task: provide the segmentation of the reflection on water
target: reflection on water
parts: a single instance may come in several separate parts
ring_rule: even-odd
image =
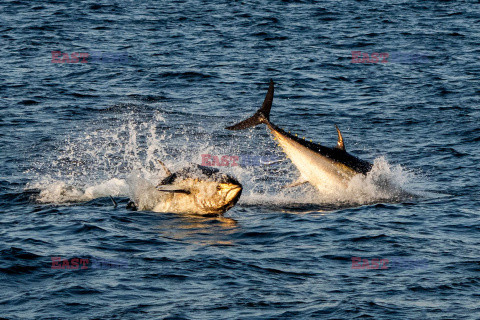
[[[163,220],[161,225],[157,225],[155,228],[160,233],[160,237],[178,241],[187,242],[192,244],[207,245],[234,245],[231,235],[239,230],[238,222],[234,219],[221,216],[215,217],[206,217],[198,215],[179,215],[175,214],[170,217],[172,218]]]

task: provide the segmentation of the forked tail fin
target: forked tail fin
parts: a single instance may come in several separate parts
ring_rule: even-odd
[[[253,116],[232,126],[226,127],[226,129],[231,130],[240,130],[249,128],[264,123],[268,123],[269,119],[270,111],[272,104],[274,92],[274,84],[273,80],[270,80],[269,88],[262,106]]]

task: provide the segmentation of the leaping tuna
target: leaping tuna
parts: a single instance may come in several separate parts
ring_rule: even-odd
[[[195,214],[207,216],[216,216],[221,215],[227,211],[235,205],[239,199],[242,192],[242,185],[232,176],[222,173],[217,169],[194,164],[172,173],[161,161],[158,161],[163,167],[167,175],[157,186],[147,183],[136,190],[134,197],[134,201],[130,201],[126,208],[137,210],[144,210],[158,212],[167,212],[176,213]]]
[[[334,193],[340,188],[344,189],[348,187],[348,183],[352,177],[358,174],[366,175],[372,168],[372,164],[366,161],[360,159],[346,152],[342,135],[338,127],[335,125],[338,135],[337,147],[331,148],[302,139],[285,131],[274,124],[270,120],[270,111],[272,106],[274,91],[274,83],[271,79],[269,88],[262,106],[254,115],[247,119],[231,126],[225,128],[229,130],[241,130],[256,126],[260,124],[266,124],[268,128],[286,155],[298,169],[301,174],[300,178],[289,186],[296,186],[307,182],[311,184],[323,193]]]

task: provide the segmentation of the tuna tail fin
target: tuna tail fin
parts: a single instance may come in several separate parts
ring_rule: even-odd
[[[226,127],[226,129],[231,130],[240,130],[249,128],[263,123],[267,124],[269,121],[269,117],[272,104],[273,100],[274,90],[274,83],[271,78],[269,88],[262,106],[253,116],[249,118],[234,125]]]

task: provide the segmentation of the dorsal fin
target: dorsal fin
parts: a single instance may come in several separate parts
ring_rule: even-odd
[[[163,162],[157,159],[157,162],[162,166],[165,171],[167,176],[171,175],[172,173]]]
[[[335,123],[335,127],[337,131],[338,135],[338,137],[337,148],[341,150],[345,151],[345,148],[343,138],[340,130],[336,124]]]

